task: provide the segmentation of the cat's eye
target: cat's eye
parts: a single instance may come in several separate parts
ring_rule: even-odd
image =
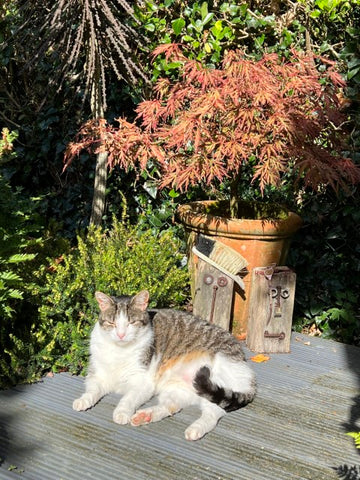
[[[139,327],[143,324],[142,323],[141,321],[129,321],[129,324],[134,325],[135,327]]]

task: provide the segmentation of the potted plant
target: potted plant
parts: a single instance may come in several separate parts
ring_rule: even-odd
[[[200,184],[209,191],[220,192],[227,204],[212,201],[203,203],[196,202],[180,207],[178,213],[193,242],[194,234],[201,232],[219,236],[221,240],[239,251],[249,261],[248,280],[253,267],[284,263],[292,234],[300,227],[301,220],[297,215],[277,206],[265,210],[263,204],[248,206],[244,214],[239,187],[245,179],[250,187],[259,188],[262,194],[269,184],[280,188],[286,175],[294,179],[295,195],[302,188],[318,189],[330,185],[334,189],[360,181],[360,171],[352,161],[342,156],[345,137],[341,125],[345,118],[339,107],[339,95],[345,84],[331,62],[324,62],[322,72],[316,66],[318,59],[293,52],[286,60],[280,60],[277,54],[269,54],[258,60],[248,58],[240,51],[230,51],[225,55],[221,68],[209,68],[184,56],[179,45],[167,44],[158,47],[153,54],[165,54],[167,60],[179,64],[180,78],[172,83],[167,77],[156,81],[154,99],[141,102],[137,108],[137,118],[133,123],[119,118],[119,126],[115,127],[102,120],[85,124],[80,132],[76,142],[69,145],[66,156],[67,165],[82,148],[94,149],[105,148],[109,154],[109,168],[117,164],[126,169],[131,167],[143,170],[156,162],[161,172],[160,186],[176,188],[183,191]],[[247,313],[250,281],[243,292],[239,290],[235,296],[233,330],[239,334],[246,330]],[[257,218],[243,219],[250,210],[257,214]],[[224,185],[228,185],[228,192],[224,192]],[[257,255],[252,259],[251,250]]]

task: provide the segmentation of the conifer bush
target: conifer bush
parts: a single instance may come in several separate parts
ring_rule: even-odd
[[[98,309],[94,296],[96,289],[111,295],[132,295],[145,288],[150,290],[151,307],[178,307],[185,303],[189,294],[188,287],[188,274],[183,262],[185,256],[181,252],[181,242],[169,231],[156,235],[150,230],[140,230],[137,225],[133,226],[114,219],[112,229],[107,231],[94,227],[90,228],[86,238],[78,237],[78,246],[67,255],[57,259],[47,269],[45,286],[37,290],[41,300],[39,326],[34,327],[33,335],[37,343],[36,363],[39,373],[50,369],[54,371],[68,370],[73,373],[78,373],[86,366],[87,360],[89,333],[98,316]]]

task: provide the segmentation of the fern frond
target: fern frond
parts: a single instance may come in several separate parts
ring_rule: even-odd
[[[20,281],[22,280],[20,276],[13,272],[9,271],[4,271],[6,272],[0,272],[0,279],[5,282],[14,281]],[[4,283],[2,288],[2,286],[0,284],[0,289],[6,287]]]
[[[36,254],[15,254],[11,256],[6,260],[10,263],[20,263],[26,261],[33,260],[36,256]]]

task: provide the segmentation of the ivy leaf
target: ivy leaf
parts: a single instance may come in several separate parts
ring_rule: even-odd
[[[169,195],[169,197],[173,198],[177,198],[179,195],[180,194],[173,189],[171,189],[168,195]]]
[[[207,2],[203,2],[201,6],[201,12],[202,20],[204,20],[208,14],[208,6]]]
[[[321,14],[322,13],[318,10],[315,10],[311,12],[310,15],[311,18],[318,18]]]
[[[213,18],[214,14],[212,13],[208,13],[202,21],[203,26],[205,25]]]
[[[155,199],[157,195],[157,191],[158,191],[157,187],[155,183],[150,181],[146,181],[143,185],[144,190],[153,198]]]
[[[220,19],[219,21],[215,22],[214,26],[211,29],[211,30],[215,37],[218,37],[221,33],[223,29],[222,22]]]
[[[178,36],[181,32],[185,25],[185,20],[181,18],[179,18],[177,19],[172,21],[172,27],[175,34],[176,35]]]
[[[155,25],[153,23],[149,23],[149,24],[144,25],[144,27],[147,31],[152,32],[156,31],[155,30]]]
[[[348,63],[348,68],[351,69],[356,68],[354,67],[359,67],[360,65],[360,58],[356,57],[352,58]]]

